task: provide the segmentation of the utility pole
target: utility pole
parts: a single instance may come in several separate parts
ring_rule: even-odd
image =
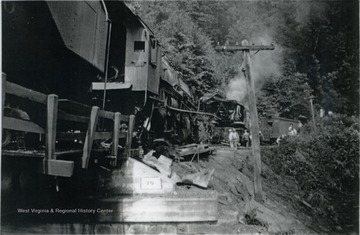
[[[317,131],[315,117],[314,107],[313,106],[313,100],[315,97],[316,96],[311,96],[308,98],[306,99],[309,99],[310,103],[310,106],[312,115],[312,119],[314,130],[316,133]]]
[[[262,188],[261,173],[261,160],[260,149],[259,128],[258,115],[256,105],[256,98],[255,94],[254,81],[251,77],[251,64],[250,51],[273,50],[276,48],[273,44],[269,45],[249,45],[247,40],[243,40],[241,46],[217,46],[215,49],[218,51],[229,51],[234,52],[239,51],[243,51],[244,55],[244,65],[242,71],[244,72],[247,86],[249,105],[250,116],[251,122],[252,142],[251,146],[252,150],[254,171],[254,195],[256,201],[262,203],[264,199]]]

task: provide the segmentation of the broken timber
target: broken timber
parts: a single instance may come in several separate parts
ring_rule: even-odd
[[[187,145],[176,148],[175,150],[177,157],[182,158],[185,156],[193,155],[191,162],[193,160],[196,155],[199,162],[199,155],[203,153],[212,151],[213,149],[208,146],[210,145],[204,144],[189,144],[191,145]]]

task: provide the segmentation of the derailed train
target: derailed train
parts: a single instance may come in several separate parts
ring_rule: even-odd
[[[8,81],[45,94],[56,94],[63,99],[67,99],[91,106],[98,106],[106,110],[117,112],[128,115],[136,114],[136,130],[138,140],[134,142],[150,150],[155,143],[165,144],[169,141],[178,144],[186,142],[191,136],[192,127],[191,120],[196,113],[192,95],[188,86],[183,82],[166,57],[162,55],[161,47],[154,34],[139,17],[135,14],[121,1],[100,1],[6,1],[2,2],[3,32],[2,38],[3,44],[2,70]],[[39,113],[36,106],[29,105],[19,111],[34,120],[43,118]],[[16,110],[19,101],[10,97],[4,104],[10,110]]]

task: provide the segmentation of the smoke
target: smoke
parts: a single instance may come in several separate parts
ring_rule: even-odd
[[[243,103],[244,100],[247,95],[247,91],[245,77],[240,75],[236,77],[231,80],[230,79],[229,88],[226,97],[227,99],[231,100],[235,100],[241,103]]]
[[[263,51],[259,51],[257,54],[256,51],[250,51],[251,59],[251,75],[255,85],[255,91],[259,90],[267,79],[273,76],[281,76],[282,72],[281,69],[282,59],[282,48],[276,45],[275,46],[275,50]],[[243,72],[239,69],[238,74],[234,78],[230,80],[226,97],[231,100],[236,100],[241,103],[244,103],[247,93],[246,81]],[[267,33],[266,35],[255,37],[251,40],[249,40],[250,44],[254,43],[256,45],[269,45],[273,42],[271,37]]]

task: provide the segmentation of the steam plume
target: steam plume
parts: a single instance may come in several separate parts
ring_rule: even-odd
[[[275,50],[271,51],[259,51],[256,55],[254,51],[250,51],[251,55],[251,74],[255,84],[255,91],[259,90],[267,79],[272,76],[281,76],[281,67],[280,65],[282,61],[282,50],[279,46],[275,46]],[[229,87],[226,97],[231,100],[236,100],[241,103],[243,103],[245,98],[247,95],[246,81],[243,72],[239,70],[237,76],[230,80]],[[250,40],[250,43],[254,43],[257,45],[268,45],[272,43],[271,36],[266,35],[262,37],[257,37],[256,39]]]

